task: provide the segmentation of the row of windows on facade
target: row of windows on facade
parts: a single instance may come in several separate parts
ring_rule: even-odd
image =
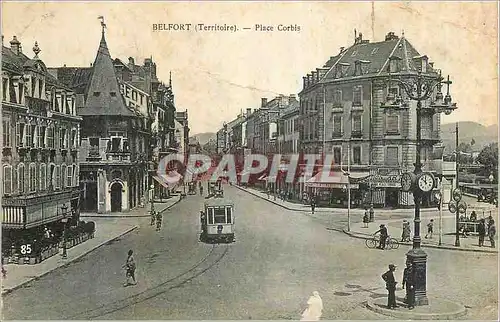
[[[14,78],[3,77],[2,92],[2,100],[5,102],[15,103],[17,104],[26,105],[25,97],[31,97],[49,101],[50,103],[51,109],[57,112],[73,115],[77,115],[75,104],[76,101],[74,95],[61,90],[56,90],[54,87],[53,91],[47,91],[45,88],[45,82],[42,80],[38,81],[38,85],[31,86],[31,80],[26,83],[21,83]],[[9,90],[11,85],[13,87],[14,91]]]
[[[399,147],[394,146],[392,147],[385,147],[385,160],[384,164],[390,166],[396,166],[400,165],[399,158]],[[361,146],[353,146],[349,149],[350,151],[350,163],[356,165],[362,165],[362,150]],[[338,146],[334,146],[332,150],[333,152],[333,160],[334,164],[338,165],[343,164],[342,155],[342,147]]]
[[[10,165],[5,165],[3,168],[4,194],[13,194],[17,193],[21,194],[26,193],[42,192],[51,189],[61,189],[78,186],[78,179],[79,169],[76,164],[66,166],[65,164],[59,165],[49,164],[47,169],[47,165],[43,163],[38,166],[36,163],[30,163],[27,168],[23,163],[19,163],[16,168]]]
[[[128,138],[124,137],[125,134],[121,132],[110,132],[110,140],[102,140],[107,142],[106,150],[112,152],[130,152]],[[97,153],[99,150],[101,138],[97,137],[89,137],[88,140],[90,147],[90,153]],[[137,152],[145,152],[145,141],[144,137],[136,137],[136,143],[135,147]]]
[[[75,129],[71,129],[59,128],[58,134],[53,127],[40,126],[32,124],[18,123],[16,125],[16,141],[15,143],[17,147],[48,148],[56,148],[55,143],[59,139],[59,144],[58,148],[62,149],[66,149],[70,148],[74,149],[78,148],[78,131]],[[3,120],[3,147],[11,147],[13,143],[12,141],[11,134],[12,129],[10,120]]]
[[[314,101],[312,98],[301,100],[300,106],[301,114],[304,114],[311,111],[317,111],[322,109],[323,103],[334,103],[333,104],[335,108],[342,108],[343,95],[343,91],[340,89],[334,89],[331,93],[326,95],[325,102],[323,100],[323,94],[321,93],[317,94]],[[352,106],[362,106],[363,89],[363,85],[357,85],[353,87]],[[398,86],[393,86],[388,89],[388,93],[389,93],[396,97],[400,96],[400,90]]]
[[[391,135],[398,135],[400,132],[399,119],[399,115],[386,115],[385,129],[385,133]],[[309,119],[304,121],[304,130],[303,139],[313,139],[318,137],[318,127],[316,121],[311,119]],[[333,115],[332,138],[337,138],[343,136],[344,132],[344,117],[340,115]],[[362,136],[362,114],[353,114],[352,117],[351,136]]]

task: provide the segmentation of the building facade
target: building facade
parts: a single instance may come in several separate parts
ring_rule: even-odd
[[[98,51],[91,71],[87,72],[83,69],[65,67],[53,69],[53,73],[68,84],[73,86],[79,97],[78,114],[83,119],[80,133],[81,147],[78,152],[81,159],[80,176],[82,211],[102,213],[127,211],[141,204],[144,200],[148,185],[148,148],[150,141],[149,99],[146,91],[135,84],[127,82],[125,77],[118,77],[108,49],[103,29]]]
[[[14,36],[10,43],[10,48],[4,46],[2,37],[2,223],[2,249],[6,251],[13,247],[19,252],[20,242],[35,247],[35,240],[42,240],[43,227],[49,228],[56,237],[60,237],[67,218],[72,225],[78,222],[80,211],[78,179],[80,161],[78,153],[80,147],[79,132],[82,119],[77,114],[75,92],[54,78],[38,55],[41,51],[36,42],[33,48],[34,58],[30,59],[22,51],[20,41]]]
[[[422,56],[405,37],[399,37],[390,31],[386,36],[384,41],[372,43],[363,39],[361,33],[356,37],[353,45],[346,49],[342,48],[338,54],[330,58],[324,65],[303,77],[303,90],[299,93],[300,101],[300,150],[305,153],[333,154],[335,168],[350,168],[353,180],[360,179],[359,188],[353,190],[355,197],[363,203],[383,207],[413,206],[412,193],[401,191],[400,178],[401,172],[412,171],[416,152],[416,101],[411,100],[397,82],[391,82],[391,77],[395,78],[408,79],[421,73],[429,79],[437,79],[439,73],[428,60],[427,56]],[[434,145],[440,141],[440,113],[422,113],[422,149],[421,160],[423,164],[429,163]],[[344,193],[339,185],[337,197],[332,188],[324,199],[339,199]],[[401,102],[398,108],[383,108],[390,97]],[[425,111],[435,99],[435,92],[422,104]]]

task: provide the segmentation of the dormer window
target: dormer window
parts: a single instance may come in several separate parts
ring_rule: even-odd
[[[110,96],[112,97],[116,97],[116,92],[112,91],[114,92],[110,92]]]
[[[377,54],[378,48],[379,47],[377,47],[373,49],[371,53],[371,55],[374,55],[376,52]]]
[[[352,52],[354,53],[351,54],[351,57],[353,57],[357,55],[357,51],[356,50]]]
[[[100,92],[93,92],[93,94],[95,97],[99,97],[100,96]]]
[[[400,71],[400,62],[401,58],[395,56],[391,56],[389,59],[389,73],[395,73]]]
[[[362,75],[361,64],[361,62],[359,61],[355,61],[355,67],[354,76],[357,76]]]

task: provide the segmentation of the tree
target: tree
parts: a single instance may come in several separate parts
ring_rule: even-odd
[[[476,161],[484,166],[485,170],[485,175],[488,175],[492,173],[496,180],[498,165],[498,143],[495,142],[488,145],[482,149],[477,158]]]

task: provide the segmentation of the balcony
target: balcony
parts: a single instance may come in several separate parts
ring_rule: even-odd
[[[107,161],[126,162],[130,162],[131,158],[131,153],[127,151],[121,150],[111,150],[106,152],[106,159]]]
[[[86,159],[88,161],[101,161],[102,157],[101,159],[99,148],[98,146],[90,146],[89,149],[88,155]]]
[[[343,132],[338,131],[334,131],[332,134],[332,138],[335,139],[342,138],[343,134]]]
[[[354,138],[362,138],[363,136],[363,134],[361,130],[353,130],[351,133],[351,137]]]

